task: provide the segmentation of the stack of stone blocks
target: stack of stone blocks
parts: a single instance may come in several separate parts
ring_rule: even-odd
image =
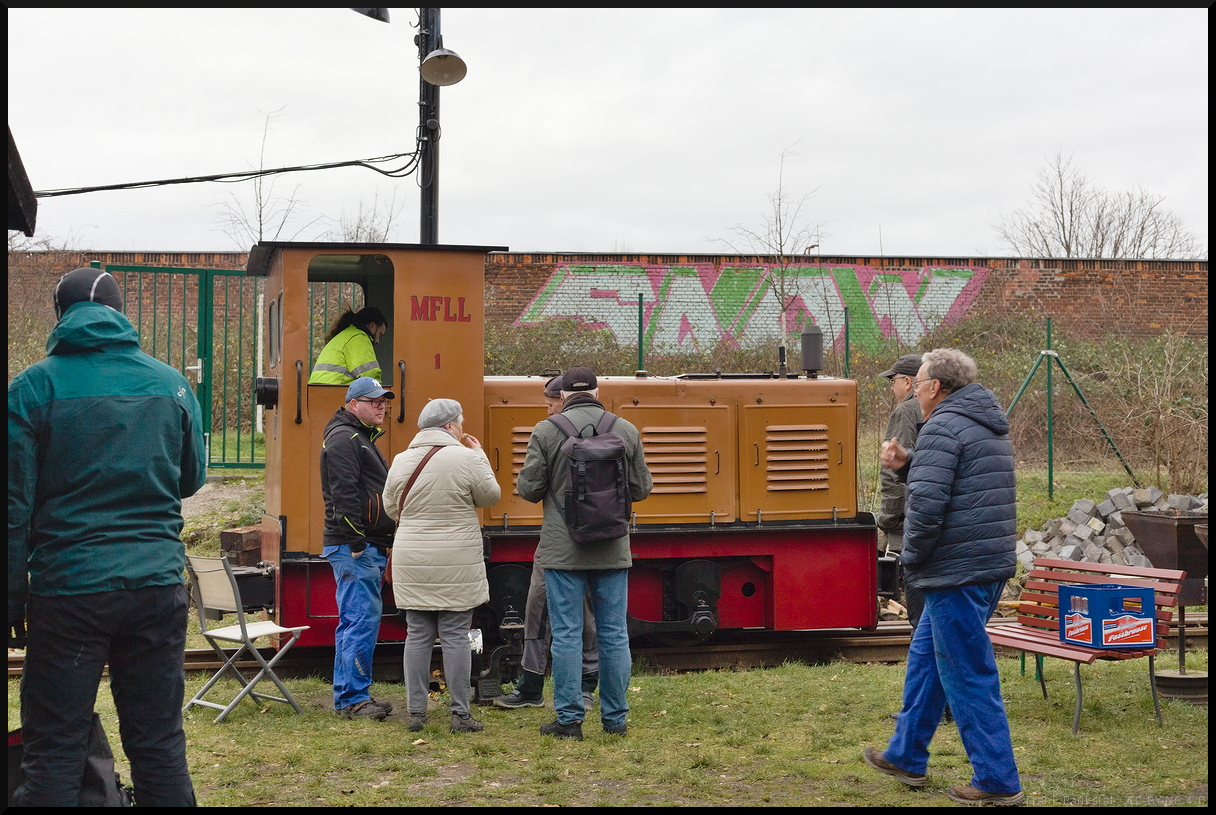
[[[1207,495],[1164,494],[1155,486],[1141,489],[1131,487],[1111,489],[1106,499],[1096,504],[1088,499],[1077,500],[1066,517],[1051,520],[1041,531],[1028,530],[1017,545],[1017,557],[1028,569],[1037,557],[1125,566],[1148,567],[1152,565],[1121,518],[1122,512],[1131,510],[1148,511],[1167,511],[1171,510],[1207,512]]]

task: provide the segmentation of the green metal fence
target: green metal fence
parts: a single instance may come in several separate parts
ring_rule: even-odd
[[[113,265],[104,266],[122,287],[126,314],[140,334],[143,351],[182,372],[195,387],[207,432],[210,468],[263,468],[264,446],[261,429],[261,411],[254,402],[254,383],[260,359],[260,305],[265,279],[246,276],[243,270]],[[90,265],[103,268],[96,260]]]
[[[105,265],[95,260],[90,265],[112,273],[122,288],[126,314],[139,332],[143,351],[180,371],[195,387],[207,432],[210,468],[261,468],[265,466],[261,408],[254,401],[254,380],[259,375],[262,355],[262,301],[265,278],[245,276],[244,270],[125,265]],[[357,311],[365,305],[363,288],[353,283],[310,283],[310,368],[322,349],[327,331],[346,309]]]

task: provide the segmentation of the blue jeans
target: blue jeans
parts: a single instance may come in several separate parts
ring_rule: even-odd
[[[383,606],[381,591],[388,556],[381,549],[370,546],[353,556],[349,546],[324,546],[323,553],[334,571],[339,621],[335,634],[334,680],[334,710],[340,710],[370,699],[374,649],[377,641]]]
[[[902,706],[894,734],[884,754],[887,761],[909,772],[923,774],[928,770],[928,747],[948,702],[973,771],[972,787],[989,793],[1013,793],[1021,790],[993,649],[985,627],[999,600],[1005,580],[987,584],[924,591],[924,611],[910,643]]]
[[[631,658],[626,620],[628,600],[628,569],[568,571],[545,569],[545,581],[552,639],[551,660],[557,721],[563,724],[583,722],[585,714],[581,686],[584,613],[584,595],[590,591],[598,642],[601,720],[605,728],[619,728],[625,725],[628,708],[626,696],[631,670]]]
[[[545,570],[534,563],[525,606],[524,643],[521,666],[524,670],[543,677],[549,665],[551,637],[547,609],[547,594],[544,575]],[[595,633],[595,618],[588,596],[584,603],[583,660],[582,669],[584,677],[598,676],[598,645]]]
[[[29,637],[21,684],[21,714],[24,745],[22,768],[26,779],[15,795],[19,806],[78,806],[95,701],[105,664],[110,665],[109,687],[118,713],[121,744],[130,762],[135,801],[141,806],[195,806],[195,796],[188,770],[182,716],[185,683],[183,665],[189,599],[186,587],[181,584],[93,594],[28,598]]]

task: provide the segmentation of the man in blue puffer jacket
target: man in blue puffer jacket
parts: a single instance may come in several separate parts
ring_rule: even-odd
[[[993,393],[977,383],[977,367],[971,358],[955,349],[937,349],[926,355],[912,387],[925,417],[911,458],[896,438],[883,443],[882,463],[907,480],[904,546],[901,557],[908,585],[924,591],[924,612],[910,644],[902,707],[894,734],[885,752],[867,746],[862,753],[866,763],[912,787],[927,784],[928,747],[948,702],[974,772],[970,785],[950,787],[949,798],[963,804],[1019,805],[1024,802],[993,651],[985,626],[1016,566],[1016,482],[1008,422]]]

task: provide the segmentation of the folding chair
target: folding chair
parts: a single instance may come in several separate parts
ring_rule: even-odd
[[[273,669],[308,626],[284,628],[271,621],[246,622],[238,585],[230,565],[225,557],[216,558],[187,555],[187,567],[201,632],[224,664],[220,669],[183,708],[183,713],[196,704],[222,711],[214,721],[222,722],[246,696],[290,704],[298,714],[304,712]],[[208,701],[203,698],[229,669],[244,687],[227,706]],[[265,636],[278,636],[291,633],[290,638],[268,662],[260,653],[254,641]],[[247,681],[234,664],[247,651],[262,667],[252,681]],[[206,610],[237,614],[237,624],[219,628],[209,628]],[[267,675],[285,696],[279,697],[255,692],[254,687]],[[240,644],[240,648],[229,657],[219,645],[220,641]]]

